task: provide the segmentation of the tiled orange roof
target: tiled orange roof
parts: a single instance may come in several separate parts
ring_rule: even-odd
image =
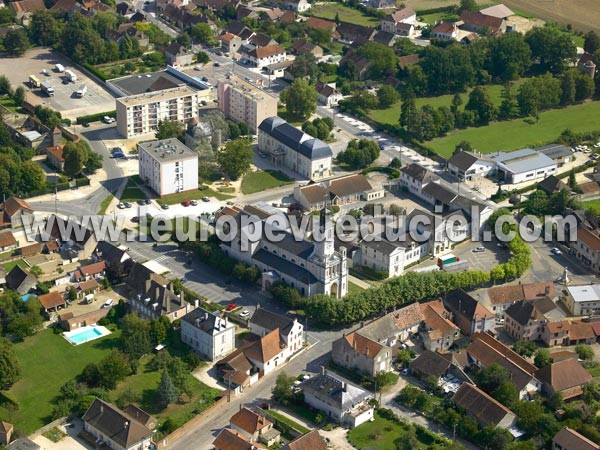
[[[350,346],[357,352],[368,357],[368,358],[373,359],[377,356],[383,347],[382,345],[368,338],[361,335],[356,332],[354,332],[345,336],[345,339]]]

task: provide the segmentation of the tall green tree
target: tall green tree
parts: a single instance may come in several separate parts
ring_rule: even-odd
[[[407,91],[404,95],[401,106],[400,125],[406,128],[408,127],[410,122],[411,118],[416,110],[416,95],[411,91]]]
[[[461,0],[460,3],[459,8],[459,12],[466,11],[472,11],[474,12],[479,10],[476,0]]]
[[[537,60],[541,70],[550,72],[556,74],[562,73],[568,66],[571,62],[575,61],[577,53],[576,47],[569,34],[565,33],[560,29],[553,27],[535,27],[526,33],[525,39],[531,50],[533,60]]]
[[[7,339],[1,338],[0,341],[0,389],[5,390],[11,387],[14,383],[20,379],[21,371],[18,360],[12,348],[12,344]]]
[[[378,99],[380,108],[384,109],[388,108],[399,100],[399,95],[397,91],[392,86],[388,85],[383,85],[378,89],[377,94]]]
[[[26,50],[30,47],[30,43],[26,31],[22,28],[16,28],[8,31],[3,39],[3,45],[5,50],[9,55],[14,56],[20,56],[24,54]]]
[[[504,120],[509,120],[513,118],[518,117],[519,113],[519,106],[516,98],[512,90],[512,86],[508,83],[504,85],[501,95],[502,99],[498,112],[499,119]]]
[[[206,44],[212,46],[217,44],[213,31],[211,27],[208,23],[198,23],[191,28],[190,32],[192,39],[196,42]]]
[[[596,52],[600,47],[600,36],[593,30],[588,32],[585,36],[584,41],[584,50],[588,53],[592,54]]]
[[[253,152],[250,141],[245,138],[240,138],[227,143],[223,149],[217,152],[216,160],[218,164],[225,173],[233,180],[237,179],[248,171],[253,159]]]
[[[63,171],[67,176],[72,178],[80,174],[88,159],[88,155],[85,148],[77,143],[69,142],[63,147],[63,154],[64,164]]]
[[[539,368],[541,368],[549,365],[553,362],[552,361],[549,351],[546,349],[538,349],[534,357],[534,364]]]
[[[178,121],[174,120],[159,120],[156,133],[155,134],[156,139],[160,140],[164,139],[177,138],[182,138],[184,131],[184,127],[182,123]]]
[[[492,100],[487,91],[484,87],[478,86],[473,89],[469,95],[469,100],[464,109],[472,111],[477,115],[477,122],[480,124],[487,124],[495,118],[496,114],[496,109]]]
[[[561,105],[567,105],[571,104],[575,102],[575,95],[576,91],[575,82],[575,76],[573,70],[567,70],[563,75],[561,81]]]
[[[177,400],[177,392],[168,371],[164,370],[162,374],[160,382],[157,389],[158,398],[161,405],[164,408],[173,403]]]
[[[316,111],[318,95],[314,86],[305,80],[303,79],[295,79],[291,86],[282,92],[279,99],[285,104],[287,111],[292,117],[305,120]]]

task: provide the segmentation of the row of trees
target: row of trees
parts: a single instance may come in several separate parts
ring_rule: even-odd
[[[329,138],[334,127],[334,120],[330,117],[326,117],[324,118],[316,118],[311,121],[307,121],[302,124],[302,130],[308,134],[318,139],[325,140]]]
[[[99,12],[90,17],[77,13],[69,15],[44,10],[35,12],[32,17],[29,29],[29,37],[34,44],[54,47],[70,57],[76,62],[81,63],[96,64],[118,60],[139,57],[142,53],[138,39],[125,34],[118,43],[110,38],[110,32],[115,31],[124,19],[109,11]]]
[[[426,141],[442,135],[455,128],[463,128],[475,125],[485,125],[494,120],[508,120],[525,116],[539,117],[540,111],[561,105],[567,106],[593,97],[595,87],[593,79],[575,69],[569,69],[559,78],[555,78],[549,72],[542,76],[529,78],[520,86],[516,95],[511,84],[506,84],[501,94],[502,100],[498,108],[484,86],[474,87],[469,94],[467,103],[462,110],[463,100],[459,94],[455,94],[449,107],[445,106],[434,108],[429,104],[417,109],[415,95],[411,90],[405,93],[401,107],[400,125],[416,139],[420,141]]]

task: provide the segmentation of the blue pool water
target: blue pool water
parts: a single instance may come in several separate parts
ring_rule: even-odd
[[[78,345],[98,338],[103,336],[104,334],[102,331],[96,328],[85,328],[78,331],[74,331],[69,334],[68,338],[73,344]]]

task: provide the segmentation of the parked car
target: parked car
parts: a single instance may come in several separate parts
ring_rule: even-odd
[[[249,316],[250,315],[249,311],[244,309],[243,311],[239,313],[239,316],[243,318],[245,318]]]
[[[210,199],[209,198],[205,196],[206,197],[202,197],[202,201],[205,202],[210,202]]]
[[[140,222],[140,218],[139,216],[136,216],[132,217],[131,221],[134,223],[138,223]]]
[[[145,200],[145,204],[148,205],[152,204],[151,203],[151,199],[146,198],[148,199]]]
[[[471,251],[474,253],[480,253],[485,252],[485,247],[480,247],[482,246],[475,248]]]
[[[220,63],[216,62],[214,63],[214,67],[220,67]]]
[[[199,203],[195,200],[190,200],[190,205],[193,206],[197,206],[198,204]]]
[[[109,308],[113,305],[114,301],[113,299],[108,299],[102,306],[102,308]]]
[[[404,374],[405,376],[409,374],[409,370],[408,368],[404,368],[404,370],[403,368],[401,372],[403,376]]]
[[[126,208],[124,203],[119,203],[117,206],[118,209],[124,209]]]
[[[141,206],[145,205],[146,203],[146,201],[142,199],[141,199],[137,201],[137,204]]]
[[[112,117],[106,116],[104,116],[102,120],[104,123],[109,124],[114,123],[116,119]],[[67,82],[68,84],[68,81]]]
[[[133,205],[129,202],[125,202],[124,204],[125,208],[131,208],[132,206]]]
[[[161,209],[166,210],[168,210],[169,209],[169,205],[165,204],[162,204],[161,207]]]
[[[236,309],[238,307],[236,303],[234,302],[233,302],[226,306],[226,311],[232,311]]]
[[[190,202],[189,200],[185,200],[180,203],[185,207],[189,207],[190,206]]]
[[[559,248],[555,247],[551,249],[551,252],[556,255],[561,255],[562,253],[562,252]]]

